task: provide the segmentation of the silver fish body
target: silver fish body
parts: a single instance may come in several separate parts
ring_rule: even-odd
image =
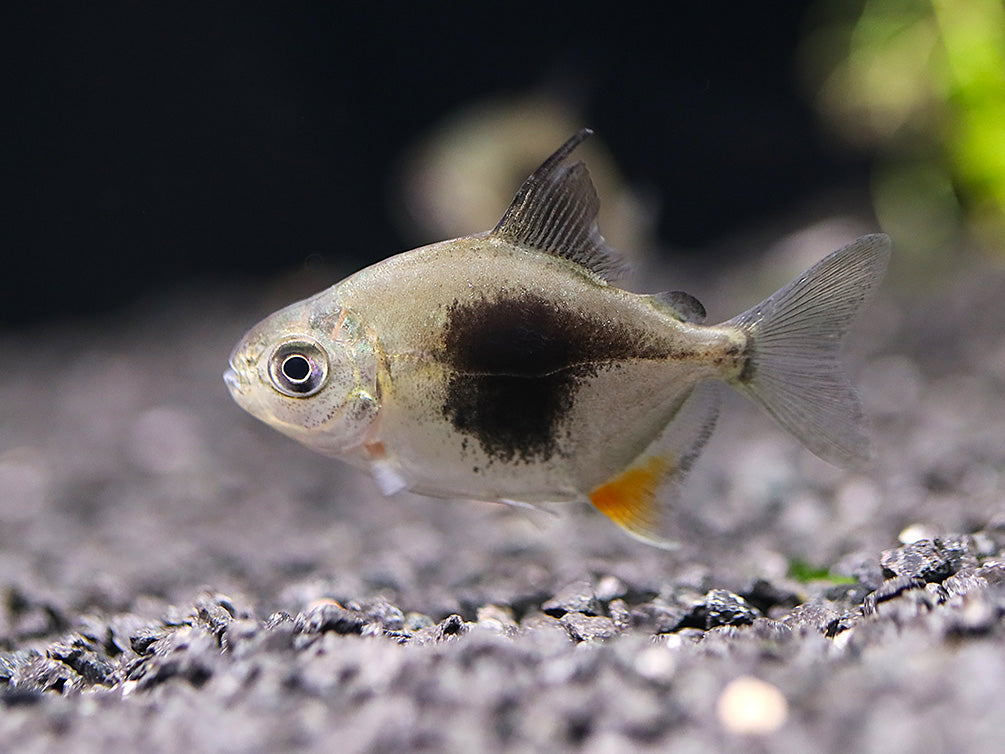
[[[442,242],[400,254],[363,270],[327,290],[273,314],[250,331],[233,352],[226,380],[236,401],[249,412],[306,445],[371,471],[387,494],[404,487],[430,496],[530,503],[588,500],[633,535],[657,545],[668,542],[661,491],[682,478],[712,430],[717,412],[716,393],[703,387],[708,380],[722,380],[747,393],[820,456],[841,463],[860,461],[866,442],[857,401],[837,365],[837,346],[842,334],[883,273],[889,245],[884,236],[867,236],[828,257],[787,288],[737,318],[713,327],[702,324],[704,309],[686,293],[635,295],[610,284],[619,263],[596,229],[597,194],[582,163],[565,165],[565,158],[589,132],[584,130],[568,141],[527,180],[496,229],[488,233]]]

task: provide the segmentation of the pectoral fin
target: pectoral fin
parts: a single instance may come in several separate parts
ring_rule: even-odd
[[[632,536],[649,544],[668,549],[677,546],[669,537],[668,513],[675,489],[690,469],[711,433],[718,414],[718,394],[712,385],[701,385],[694,390],[656,440],[626,468],[591,491],[589,497],[593,505]]]
[[[408,483],[391,461],[383,442],[375,442],[365,445],[365,451],[370,461],[370,471],[381,492],[386,496],[390,496],[408,487]]]

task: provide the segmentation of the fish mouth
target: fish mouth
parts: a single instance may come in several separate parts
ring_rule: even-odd
[[[233,367],[230,367],[223,372],[223,379],[232,395],[242,395],[247,384]]]

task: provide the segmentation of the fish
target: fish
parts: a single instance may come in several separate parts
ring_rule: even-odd
[[[370,472],[384,495],[406,489],[429,497],[479,500],[537,507],[552,503],[588,502],[634,538],[661,547],[673,547],[670,515],[681,483],[710,436],[718,416],[721,382],[749,397],[815,455],[838,466],[862,466],[870,456],[862,406],[839,361],[842,337],[882,280],[890,255],[890,239],[882,234],[865,235],[819,261],[791,283],[747,311],[712,326],[700,301],[683,291],[637,294],[615,285],[626,265],[597,228],[599,199],[585,164],[568,157],[593,131],[582,128],[528,176],[494,230],[405,251],[361,270],[322,292],[273,313],[253,327],[234,348],[224,378],[234,400],[251,415],[306,446]]]

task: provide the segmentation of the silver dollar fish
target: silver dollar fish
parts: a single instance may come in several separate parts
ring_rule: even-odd
[[[667,544],[666,501],[708,439],[717,414],[716,394],[707,381],[724,381],[747,395],[819,457],[839,465],[853,465],[869,455],[860,404],[839,366],[838,351],[843,334],[884,273],[890,250],[887,236],[867,235],[828,256],[790,284],[745,313],[715,326],[703,325],[704,309],[692,296],[678,292],[642,296],[611,285],[622,264],[597,230],[598,197],[583,163],[565,163],[571,151],[592,132],[585,128],[565,143],[528,178],[494,230],[405,252],[362,270],[321,293],[276,312],[250,330],[233,351],[225,380],[236,402],[254,416],[309,447],[371,471],[385,494],[406,488],[429,496],[531,504],[587,500],[632,535],[654,544]]]

